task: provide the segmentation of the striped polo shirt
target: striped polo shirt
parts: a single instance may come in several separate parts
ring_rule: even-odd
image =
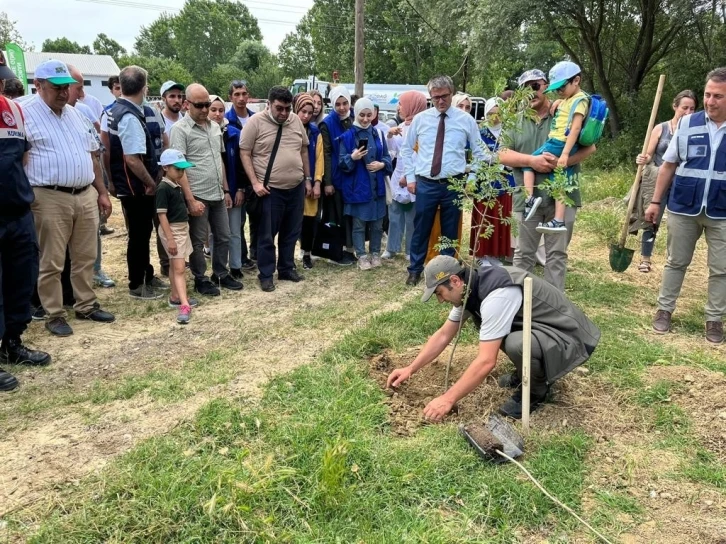
[[[91,154],[99,149],[99,145],[89,129],[89,124],[78,110],[68,105],[64,106],[59,116],[37,94],[34,98],[24,103],[23,111],[25,116],[27,139],[30,144],[28,162],[25,169],[30,185],[34,187],[51,186],[59,186],[71,188],[82,188],[94,182],[93,160]]]

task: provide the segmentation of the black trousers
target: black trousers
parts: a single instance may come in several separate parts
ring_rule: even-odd
[[[344,215],[344,204],[342,190],[337,190],[337,188],[333,196],[324,196],[322,205],[327,207],[325,209],[326,217],[331,218],[337,218],[337,223],[343,226],[345,231],[345,240],[346,250],[352,253],[354,247],[352,237],[352,217]]]
[[[312,251],[316,231],[317,221],[317,217],[303,216],[300,243],[301,241],[301,249],[306,252]]]
[[[39,250],[32,212],[28,210],[22,217],[8,221],[4,220],[0,221],[0,336],[4,339],[19,339],[31,319],[31,298],[37,283],[39,267]]]
[[[530,381],[530,389],[532,397],[539,397],[545,395],[548,389],[542,349],[535,335],[532,335],[531,350]],[[514,331],[506,337],[501,348],[516,367],[516,374],[521,378],[523,355],[523,331]]]
[[[150,261],[150,243],[151,235],[154,229],[154,217],[156,210],[154,196],[144,195],[122,197],[120,200],[128,221],[128,233],[127,260],[129,283],[129,289],[135,289],[153,278],[154,271]]]
[[[272,278],[276,268],[275,264],[276,260],[278,274],[288,273],[294,269],[294,256],[295,246],[301,234],[304,200],[304,184],[300,183],[296,188],[284,190],[270,187],[270,194],[262,198],[261,214],[258,233],[259,237],[257,256],[258,276],[260,280]],[[277,259],[276,259],[274,240],[276,236],[278,240]]]

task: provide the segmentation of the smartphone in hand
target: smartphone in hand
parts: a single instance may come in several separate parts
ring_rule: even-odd
[[[359,142],[358,149],[364,150],[364,151],[368,149],[368,139],[360,139]]]

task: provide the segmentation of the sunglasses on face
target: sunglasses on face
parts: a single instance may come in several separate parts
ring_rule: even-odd
[[[525,82],[525,87],[529,87],[530,88],[535,92],[539,91],[542,87],[541,83],[535,82],[527,82],[526,84]]]
[[[197,109],[209,109],[212,103],[208,101],[209,102],[200,102],[198,103],[190,102],[191,105]]]

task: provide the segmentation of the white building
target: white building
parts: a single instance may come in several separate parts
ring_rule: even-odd
[[[35,92],[33,84],[35,67],[47,60],[54,59],[73,65],[80,70],[84,77],[84,92],[98,98],[103,105],[111,103],[114,99],[107,86],[107,81],[110,76],[119,74],[120,70],[116,63],[111,56],[102,55],[73,54],[46,52],[24,52],[27,76],[27,81],[29,92]]]

